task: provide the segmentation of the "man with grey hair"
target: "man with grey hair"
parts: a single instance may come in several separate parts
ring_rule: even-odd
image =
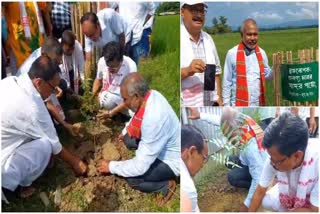
[[[205,23],[206,10],[208,6],[204,1],[198,0],[190,0],[181,2],[181,24],[180,22],[181,56],[180,68],[181,76],[181,93],[182,105],[186,107],[193,106],[201,107],[202,106],[222,106],[221,93],[221,87],[220,80],[221,68],[218,53],[214,42],[211,36],[202,30]]]
[[[263,131],[255,121],[250,117],[230,107],[226,107],[221,116],[220,124],[223,135],[228,138],[228,141],[233,144],[239,146],[240,151],[239,155],[228,157],[228,161],[234,163],[226,165],[230,170],[228,174],[228,180],[231,185],[236,187],[250,189],[244,202],[240,207],[240,211],[243,212],[248,211],[253,194],[258,184],[261,172],[262,172],[264,162],[266,158],[266,153],[262,147]],[[200,119],[217,126],[217,115],[215,115],[204,113],[200,113],[194,108],[190,108],[191,112],[190,119]]]
[[[265,51],[258,46],[258,30],[257,23],[252,19],[246,19],[241,26],[240,31],[242,41],[237,45],[228,51],[225,62],[224,69],[222,93],[223,103],[226,106],[262,106],[266,105],[266,101],[265,97],[266,93],[265,84],[265,79],[272,79],[272,70],[268,64],[268,59]]]
[[[101,160],[98,166],[98,171],[105,174],[110,173],[125,177],[128,183],[133,188],[145,192],[162,192],[165,196],[161,202],[162,204],[169,200],[173,193],[176,185],[174,179],[180,175],[180,127],[178,118],[172,108],[164,97],[159,92],[150,89],[144,78],[137,72],[128,74],[122,81],[120,87],[121,95],[127,108],[131,109],[135,113],[123,131],[120,137],[129,149],[136,149],[136,156],[130,160],[120,161],[113,161]]]

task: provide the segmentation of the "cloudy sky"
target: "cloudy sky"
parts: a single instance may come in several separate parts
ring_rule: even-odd
[[[206,23],[211,26],[213,17],[226,16],[228,19],[228,24],[231,26],[240,26],[242,21],[247,18],[253,18],[257,21],[258,25],[264,25],[277,24],[286,22],[299,20],[306,19],[318,19],[318,2],[300,2],[302,3],[294,2],[208,2],[208,11],[206,17]]]

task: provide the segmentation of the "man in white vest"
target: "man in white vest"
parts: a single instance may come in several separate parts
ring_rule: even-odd
[[[204,25],[207,5],[202,1],[188,1],[181,3],[181,22],[180,26],[181,50],[180,56],[181,60],[181,79],[182,101],[183,106],[193,106],[197,107],[202,106],[217,106],[222,105],[221,96],[221,88],[220,79],[221,69],[219,57],[214,43],[210,35],[201,30]],[[205,82],[205,71],[209,64],[210,65],[214,66],[215,76],[214,90],[204,90]]]
[[[319,140],[308,139],[308,129],[307,125],[300,117],[286,111],[278,118],[272,121],[264,132],[264,136],[262,144],[271,157],[265,163],[260,179],[259,183],[252,198],[248,212],[253,212],[257,210],[261,204],[266,209],[281,212],[319,212],[319,194],[318,190],[319,186]],[[268,190],[268,189],[276,175],[277,184]]]

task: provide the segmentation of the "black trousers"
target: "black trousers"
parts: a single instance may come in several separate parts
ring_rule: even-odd
[[[246,166],[242,165],[240,160],[238,156],[230,156],[229,158],[229,162],[230,161],[242,167],[243,168],[237,168],[239,167],[232,168],[232,165],[227,165],[225,166],[232,170],[228,172],[228,182],[233,186],[240,188],[244,188],[249,189],[251,185],[252,178],[250,174],[248,166]]]
[[[174,173],[168,165],[159,159],[156,159],[154,162],[147,171],[147,172],[140,176],[126,178],[126,180],[131,187],[140,191],[149,193],[152,192],[160,192],[165,195],[168,193],[169,181],[171,179],[177,178],[176,177]],[[139,140],[135,139],[136,138],[131,138],[126,134],[124,137],[124,142],[128,149],[133,150],[137,149],[138,148]]]

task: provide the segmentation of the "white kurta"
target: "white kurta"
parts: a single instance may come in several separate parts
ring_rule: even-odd
[[[60,153],[62,146],[59,141],[58,137],[50,116],[42,98],[33,85],[28,75],[24,74],[19,77],[10,77],[6,78],[0,82],[0,99],[3,101],[1,105],[1,113],[2,117],[1,124],[1,144],[2,148],[1,152],[2,186],[13,191],[19,185],[28,185],[41,174],[47,164],[50,157],[51,153],[56,154]]]
[[[132,39],[131,44],[132,46],[138,43],[141,39],[144,28],[144,25],[143,25],[148,14],[152,16],[154,15],[155,11],[155,6],[153,2],[126,2],[120,1],[119,4],[119,12],[122,17],[128,22],[128,26],[133,35],[132,34]]]
[[[147,101],[141,129],[141,139],[135,157],[129,160],[123,161],[111,161],[109,166],[111,174],[116,174],[125,177],[134,177],[142,175],[149,169],[151,165],[157,158],[168,165],[177,177],[180,175],[180,134],[180,123],[174,111],[165,98],[158,92],[153,89]]]
[[[93,50],[93,46],[95,46],[99,48],[101,48],[108,43],[113,41],[118,42],[119,40],[119,35],[124,32],[126,39],[126,43],[130,41],[131,32],[128,27],[128,23],[116,12],[112,9],[110,8],[106,8],[102,10],[100,10],[97,14],[97,15],[101,29],[101,35],[98,41],[95,42],[87,37],[85,37],[85,52],[90,52]]]
[[[312,157],[317,158],[314,160],[315,164],[315,172],[311,172],[312,175],[301,174],[302,170],[302,166],[296,168],[289,171],[285,173],[287,177],[288,183],[288,191],[291,198],[295,197],[300,184],[297,183],[302,180],[302,181],[306,180],[311,183],[311,184],[307,186],[307,194],[310,194],[310,203],[314,206],[318,207],[319,205],[318,178],[319,180],[319,151],[318,147],[319,141],[315,139],[309,139],[308,145],[306,149],[306,153],[312,153],[317,154]],[[279,196],[279,188],[278,184],[268,190],[262,202],[262,206],[266,209],[277,211],[287,211],[280,203]],[[269,158],[265,163],[262,173],[260,177],[259,185],[266,188],[270,185],[275,175],[279,178],[281,172],[280,172],[273,168],[271,164]],[[310,182],[310,181],[316,178],[316,182]],[[311,180],[307,180],[307,178]]]
[[[200,107],[204,105],[204,99],[203,101],[204,93],[204,73],[195,73],[194,75],[190,76],[185,79],[181,81],[181,88],[182,92],[183,106],[189,106]],[[180,68],[184,68],[189,66],[191,64],[192,60],[197,59],[194,55],[194,52],[192,46],[192,42],[190,39],[190,35],[186,29],[181,19],[180,28],[181,47],[180,50]],[[201,36],[203,39],[203,44],[205,55],[205,64],[212,64],[216,65],[216,75],[221,74],[221,69],[220,62],[216,47],[211,36],[205,32],[201,30]],[[217,82],[215,82],[215,90],[210,95],[210,101],[216,101],[220,98],[217,93]]]
[[[192,212],[200,212],[198,205],[198,197],[196,188],[194,184],[194,182],[183,160],[181,160],[181,182],[181,191],[183,191],[188,196],[191,201],[192,207]]]
[[[109,110],[113,109],[116,106],[123,102],[123,100],[120,93],[120,85],[124,77],[128,75],[130,73],[137,72],[137,67],[134,61],[130,58],[126,56],[123,56],[123,61],[121,66],[118,72],[114,74],[109,72],[109,68],[106,64],[104,57],[101,57],[98,63],[98,67],[96,79],[102,80],[103,82],[102,88],[99,94],[99,97],[100,105],[106,109]]]
[[[75,41],[74,50],[71,56],[63,55],[63,64],[60,65],[61,73],[61,77],[66,80],[68,88],[72,84],[70,83],[69,72],[72,68],[74,71],[74,76],[75,80],[76,78],[78,79],[81,77],[82,80],[84,80],[84,74],[85,64],[83,50],[81,45],[76,39]],[[61,42],[61,39],[59,39],[59,42]]]
[[[16,76],[19,76],[23,74],[28,73],[33,63],[37,58],[41,56],[41,47],[37,49],[31,53],[31,54],[24,62],[19,68],[17,72]]]

